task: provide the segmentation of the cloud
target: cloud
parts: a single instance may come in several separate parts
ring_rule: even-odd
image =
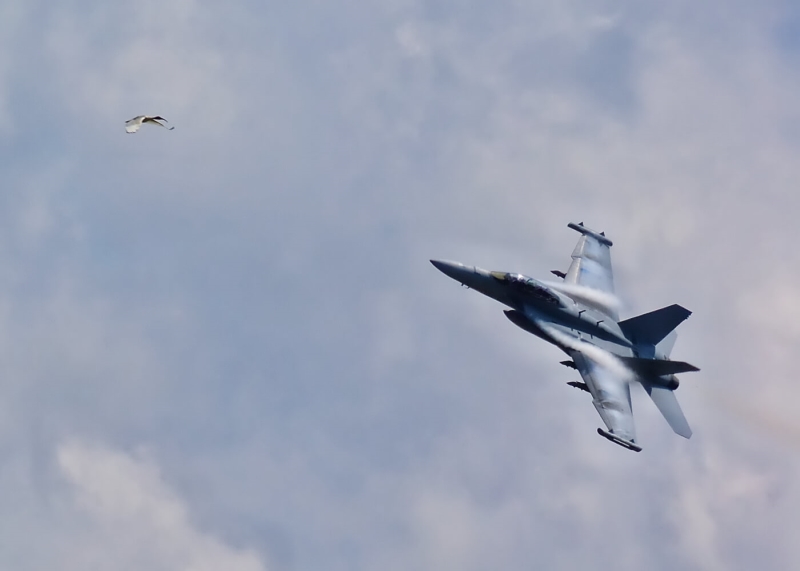
[[[11,55],[19,38],[19,33],[27,23],[28,10],[25,2],[11,0],[0,4],[0,141],[13,135],[16,127],[9,106],[9,99],[14,92],[14,82],[16,67],[16,61]]]
[[[73,541],[64,563],[75,569],[113,568],[121,570],[146,568],[156,571],[209,571],[223,569],[234,571],[263,571],[267,568],[258,554],[251,550],[232,547],[207,532],[197,529],[191,520],[185,502],[164,482],[157,466],[143,455],[135,456],[107,448],[73,440],[60,445],[57,451],[58,467],[73,489],[76,509],[87,516],[80,534]]]
[[[631,569],[792,567],[800,558],[791,531],[799,503],[795,459],[708,402],[724,390],[746,395],[772,415],[794,400],[793,327],[782,323],[798,309],[790,287],[800,276],[791,254],[798,173],[798,74],[772,37],[775,5],[646,3],[621,11],[618,4],[521,2],[441,4],[404,0],[370,5],[352,2],[251,3],[143,2],[132,8],[87,0],[2,14],[0,41],[0,110],[7,108],[0,221],[0,353],[3,357],[1,442],[7,461],[0,488],[15,507],[0,518],[0,525],[57,540],[65,561],[119,568],[119,561],[188,567],[200,557],[258,569],[264,562],[240,545],[252,545],[284,568],[371,569],[522,567]],[[612,237],[617,288],[633,312],[679,302],[695,312],[681,330],[675,355],[703,368],[678,393],[696,434],[688,443],[674,436],[645,395],[633,394],[642,455],[620,451],[594,434],[600,420],[584,395],[564,385],[575,374],[558,366],[559,352],[507,324],[497,305],[442,278],[426,261],[436,255],[540,277],[566,265],[577,237],[564,225],[582,220]],[[164,113],[177,130],[126,138],[121,121],[148,110]],[[47,477],[53,445],[68,489]],[[120,452],[144,441],[153,455]]]

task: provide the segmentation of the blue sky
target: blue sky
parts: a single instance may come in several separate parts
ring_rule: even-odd
[[[214,3],[185,0],[44,3],[0,0],[0,363],[0,502],[0,567],[17,569],[288,570],[549,568],[650,569],[786,569],[797,565],[798,459],[800,447],[794,355],[800,336],[800,264],[794,254],[800,133],[797,10],[788,3],[526,2],[332,1]],[[641,391],[634,391],[637,430],[645,451],[634,455],[597,437],[599,419],[585,395],[565,385],[576,374],[558,365],[559,352],[508,324],[497,304],[458,287],[427,263],[439,257],[542,277],[566,267],[577,236],[565,226],[580,220],[612,237],[617,287],[629,316],[677,302],[696,312],[681,329],[674,355],[703,369],[684,378],[678,394],[696,435],[688,442],[674,435]],[[176,128],[125,135],[123,121],[141,113],[163,114]]]

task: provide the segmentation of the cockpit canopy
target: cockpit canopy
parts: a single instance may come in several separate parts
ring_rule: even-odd
[[[561,305],[560,298],[538,281],[518,273],[491,272],[492,276],[499,281],[506,283],[513,291],[517,291],[527,296],[531,297],[556,305]]]

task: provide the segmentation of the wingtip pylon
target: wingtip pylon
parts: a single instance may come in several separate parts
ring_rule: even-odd
[[[604,232],[599,233],[586,227],[583,222],[577,223],[570,222],[567,226],[571,229],[575,230],[584,235],[589,236],[595,239],[601,243],[609,247],[613,246],[613,242],[607,237],[606,237]]]

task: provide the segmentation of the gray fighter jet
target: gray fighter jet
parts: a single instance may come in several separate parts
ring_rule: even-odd
[[[572,254],[572,262],[567,272],[552,271],[562,282],[542,282],[516,273],[492,272],[454,262],[431,260],[434,266],[453,279],[510,307],[505,314],[515,325],[561,348],[571,359],[561,363],[578,371],[584,381],[567,383],[592,395],[594,405],[608,430],[597,428],[600,435],[621,446],[639,452],[641,448],[636,441],[630,393],[630,382],[640,383],[676,433],[688,439],[692,433],[674,394],[679,384],[676,374],[700,370],[686,362],[668,360],[677,335],[673,330],[692,313],[679,305],[673,305],[619,322],[610,257],[611,241],[602,233],[598,233],[580,224],[569,223],[568,227],[582,234]]]

